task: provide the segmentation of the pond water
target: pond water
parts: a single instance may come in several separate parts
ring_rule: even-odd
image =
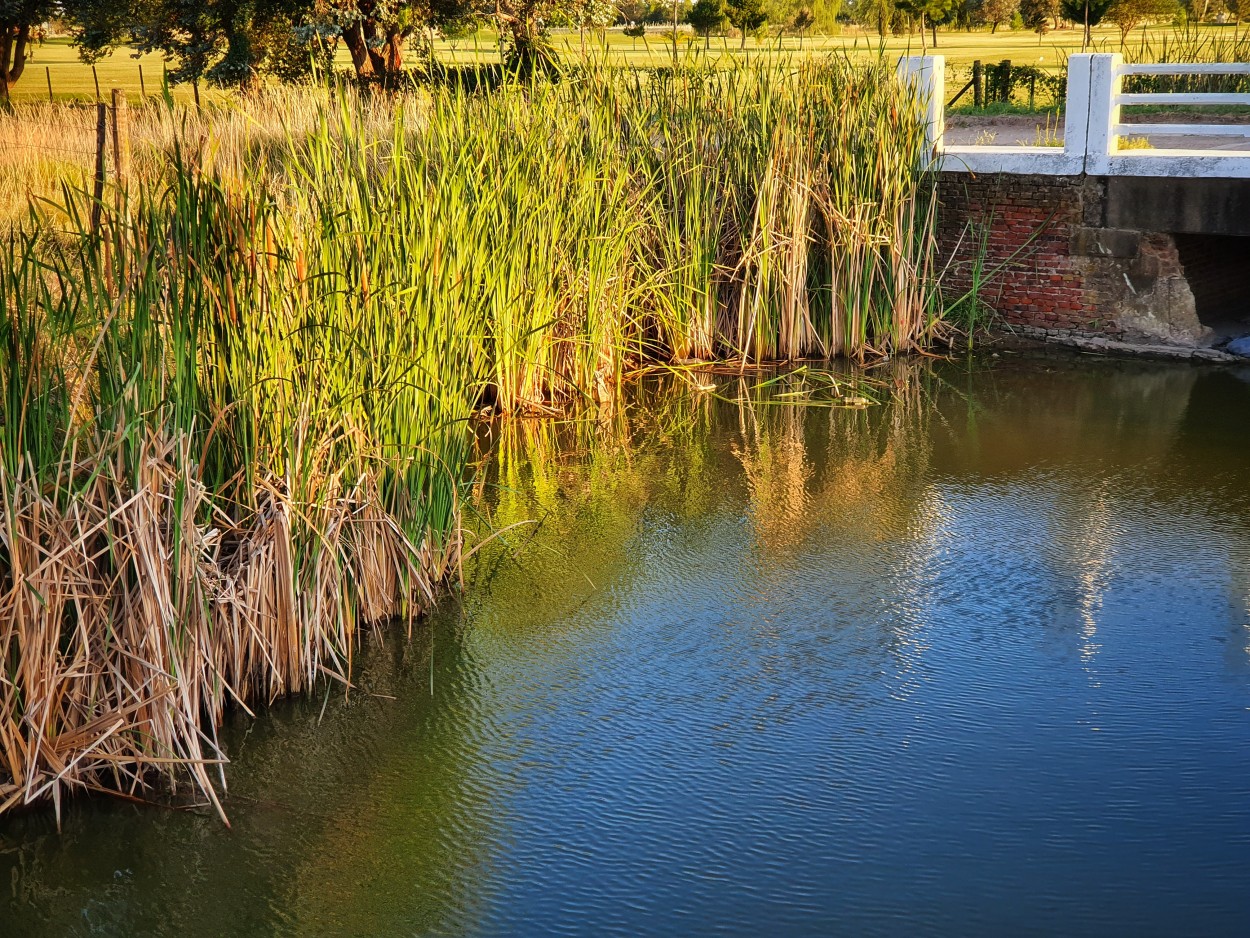
[[[359,689],[291,701],[228,728],[230,829],[211,814],[80,798],[68,807],[61,835],[46,812],[7,818],[0,827],[0,935],[813,934],[1250,934],[1250,372],[1005,353],[1000,357],[882,370],[899,393],[892,403],[858,409],[820,407],[811,381],[716,378],[717,395],[661,389],[610,426],[529,424],[509,428],[480,487],[484,508],[499,527],[530,516],[542,523],[512,528],[473,558],[463,601],[446,603],[411,639],[374,643],[358,670]]]

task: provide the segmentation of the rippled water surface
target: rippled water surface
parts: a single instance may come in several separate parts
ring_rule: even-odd
[[[613,426],[513,426],[482,482],[483,509],[499,527],[530,517],[475,556],[462,603],[448,603],[408,641],[376,643],[358,669],[359,689],[291,701],[228,728],[230,830],[211,815],[88,799],[71,804],[60,836],[45,813],[5,820],[0,828],[0,935],[813,934],[1250,934],[1250,372],[1006,355],[889,372],[898,400],[861,410],[812,406],[799,384],[718,378],[717,396],[660,391]]]

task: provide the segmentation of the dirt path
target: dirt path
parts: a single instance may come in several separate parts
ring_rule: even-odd
[[[1006,146],[1061,146],[1064,136],[1062,115],[1000,115],[983,117],[956,113],[947,117],[945,139],[946,145],[961,146],[983,145]],[[1250,153],[1250,137],[1153,135],[1147,139],[1153,149],[1204,149]],[[1142,123],[1147,122],[1228,124],[1247,123],[1248,117],[1217,115],[1206,116],[1186,113],[1173,115],[1126,115],[1124,123]]]

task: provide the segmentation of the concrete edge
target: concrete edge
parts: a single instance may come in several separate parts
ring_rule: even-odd
[[[1250,364],[1250,359],[1215,349],[1157,344],[1145,344],[1128,342],[1095,336],[1078,335],[1057,330],[1047,330],[1034,327],[1004,324],[997,330],[1004,334],[1116,357],[1203,362],[1221,364]]]

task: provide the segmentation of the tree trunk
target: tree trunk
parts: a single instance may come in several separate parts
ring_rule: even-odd
[[[357,78],[361,80],[369,80],[376,76],[368,47],[365,32],[365,26],[362,21],[354,28],[346,32],[343,37],[348,49]]]
[[[343,37],[346,44],[358,79],[364,81],[380,78],[384,86],[392,87],[402,70],[403,40],[406,34],[401,30],[389,30],[379,48],[374,44],[379,35],[376,21],[362,20],[355,28],[348,31]]]
[[[12,39],[7,28],[0,37],[0,109],[8,110],[10,106],[10,90],[9,67],[11,53]]]
[[[383,57],[383,72],[384,84],[389,88],[396,86],[402,72],[403,62],[403,47],[404,33],[400,30],[390,30],[388,34],[382,51]]]
[[[514,58],[513,67],[520,76],[529,77],[539,69],[548,70],[551,64],[548,52],[542,46],[540,32],[531,21],[517,21],[512,28],[513,52]]]
[[[937,48],[937,44],[936,25],[931,22],[930,26],[932,38],[932,46],[935,50]]]
[[[0,107],[9,108],[11,87],[19,80],[24,70],[27,58],[27,49],[31,28],[29,24],[14,26],[5,26],[0,34]]]

